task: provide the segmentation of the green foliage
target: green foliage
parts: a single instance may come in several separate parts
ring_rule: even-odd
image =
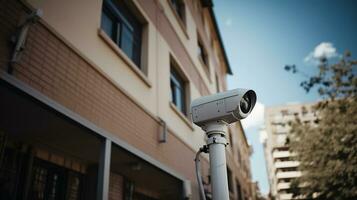
[[[351,59],[351,53],[347,52],[339,62],[335,64],[329,64],[327,60],[322,58],[318,74],[301,83],[302,88],[309,92],[313,87],[317,87],[319,93],[324,100],[317,104],[314,108],[317,115],[316,123],[308,124],[304,123],[297,117],[295,121],[291,122],[291,130],[289,136],[289,141],[290,149],[297,154],[297,158],[300,162],[299,168],[303,172],[301,177],[292,182],[292,190],[295,197],[302,195],[306,198],[329,200],[357,200],[357,91],[357,61]],[[284,69],[294,73],[301,73],[294,65],[288,66]]]

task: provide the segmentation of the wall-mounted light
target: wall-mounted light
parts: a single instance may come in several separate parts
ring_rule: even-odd
[[[165,121],[163,119],[159,118],[160,122],[159,135],[159,143],[166,143],[167,141],[167,125]]]

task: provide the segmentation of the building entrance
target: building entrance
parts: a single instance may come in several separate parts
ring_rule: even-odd
[[[102,185],[98,180],[103,179],[103,174],[98,174],[104,162],[103,148],[107,139],[77,121],[82,119],[74,120],[32,97],[9,84],[0,80],[0,200],[92,200],[101,199],[99,193]],[[183,184],[182,180],[166,172],[139,156],[134,154],[116,143],[110,141],[111,149],[109,153],[109,178],[106,183],[110,187],[105,191],[112,200],[146,200],[167,199],[178,200],[183,199]]]

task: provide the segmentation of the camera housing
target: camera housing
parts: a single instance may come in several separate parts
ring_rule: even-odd
[[[191,106],[191,112],[193,123],[201,127],[211,122],[218,121],[223,121],[229,124],[245,118],[250,114],[256,103],[256,94],[253,90],[247,89],[235,89],[227,91],[207,96],[201,97],[192,101]]]

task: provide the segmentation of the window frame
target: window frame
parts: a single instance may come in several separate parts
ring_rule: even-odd
[[[177,69],[177,67],[174,61],[171,61],[170,64],[170,85],[171,97],[170,102],[175,105],[176,108],[185,116],[187,116],[188,111],[187,108],[187,85],[186,87],[187,82],[185,79]],[[180,91],[180,99],[181,105],[177,105],[178,103],[176,97],[177,99],[177,95],[176,92],[179,91]],[[172,87],[175,86],[175,88]]]
[[[151,41],[149,41],[151,30],[150,32],[151,27],[148,25],[149,19],[143,13],[136,1],[125,1],[126,5],[132,14],[140,22],[142,30],[141,33],[141,41],[140,62],[140,66],[134,63],[132,59],[127,55],[107,33],[103,28],[102,21],[102,15],[99,15],[99,20],[98,35],[104,42],[126,65],[130,70],[135,73],[138,77],[148,88],[152,88],[152,83],[149,79],[149,60],[152,58],[149,58],[149,46],[151,45]],[[104,7],[104,0],[102,4],[102,12]]]
[[[198,40],[198,56],[206,67],[208,67],[208,57],[207,52],[205,48],[205,47],[201,41],[202,40]]]
[[[185,35],[186,39],[190,39],[190,36],[188,35],[187,28],[187,15],[186,6],[186,2],[185,0],[181,0],[182,4],[182,8],[181,8],[183,13],[181,14],[179,14],[175,8],[175,7],[172,2],[174,0],[167,0],[167,4],[168,4],[170,9],[171,9],[174,16],[175,17],[178,24],[182,30],[183,34]]]
[[[186,4],[184,0],[168,0],[170,5],[170,6],[174,12],[183,24],[184,25],[186,26]],[[177,3],[174,3],[175,2]]]
[[[35,171],[36,169],[41,168],[47,170],[45,177],[46,181],[43,189],[43,193],[46,200],[46,197],[50,196],[50,191],[53,186],[53,182],[48,183],[50,176],[56,173],[62,175],[61,179],[57,179],[59,180],[57,188],[59,193],[56,197],[60,199],[67,199],[69,195],[73,192],[70,187],[70,177],[75,177],[79,179],[79,184],[77,192],[77,196],[79,200],[83,198],[85,192],[83,187],[84,187],[85,182],[84,178],[84,174],[65,167],[37,157],[34,159],[34,163],[32,167],[31,183],[31,187],[29,189],[30,194],[37,191],[34,191],[35,185],[38,177]]]
[[[212,81],[211,79],[210,72],[209,55],[206,47],[199,32],[197,30],[197,55],[198,59],[203,67],[210,81]]]
[[[171,53],[170,55],[170,62],[168,63],[170,67],[169,73],[169,89],[170,95],[169,102],[169,106],[180,119],[193,131],[194,129],[191,117],[189,114],[189,105],[191,97],[190,91],[190,82],[187,74],[184,70],[184,69],[180,67],[179,63],[178,63],[175,58]],[[176,106],[172,100],[172,96],[171,81],[171,69],[175,70],[179,76],[180,76],[184,83],[184,90],[185,98],[181,98],[184,99],[185,106],[184,109],[185,112],[183,112]]]
[[[139,70],[143,70],[142,64],[143,60],[143,50],[142,52],[143,44],[143,34],[145,30],[145,26],[136,15],[125,2],[121,3],[126,4],[124,8],[120,8],[120,6],[111,0],[104,0],[102,6],[100,27],[109,37],[124,54],[132,61]],[[125,35],[125,31],[129,32],[133,42],[131,44],[131,53],[127,52],[123,43]],[[105,15],[112,20],[112,33],[108,34],[106,30],[103,27],[103,16]]]

